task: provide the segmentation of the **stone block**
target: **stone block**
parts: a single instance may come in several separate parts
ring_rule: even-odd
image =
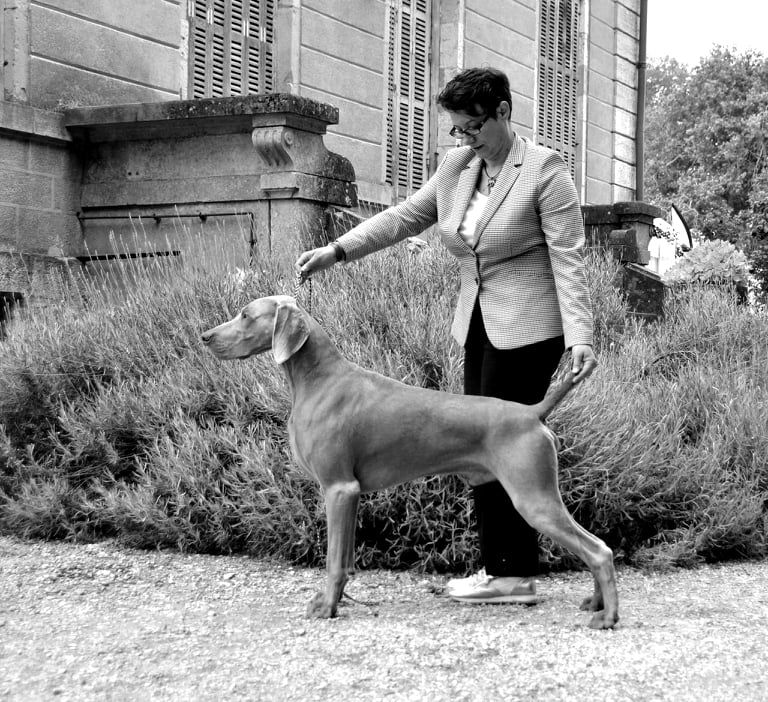
[[[592,177],[609,182],[613,181],[613,171],[612,167],[613,163],[611,156],[600,154],[591,151],[587,153],[587,171]]]
[[[607,102],[600,101],[589,95],[588,100],[588,113],[590,122],[596,126],[609,131],[613,131],[614,121],[614,113],[612,104],[612,100]],[[594,74],[590,74],[590,81],[591,81]]]
[[[648,248],[648,237],[644,236],[634,229],[619,229],[610,231],[607,242],[608,248],[617,259],[623,262],[628,262],[639,263],[644,265],[648,263],[649,259]]]
[[[660,277],[643,266],[629,262],[622,269],[622,286],[630,308],[634,314],[650,321],[663,317],[666,288]]]
[[[17,170],[27,170],[28,166],[29,141],[25,139],[10,138],[0,133],[0,168],[9,168]]]
[[[335,94],[347,99],[370,105],[382,104],[382,92],[380,79],[372,80],[371,72],[364,68],[324,54],[307,47],[301,47],[302,81],[327,94]]]
[[[637,37],[628,34],[622,31],[618,31],[615,33],[616,39],[616,51],[617,55],[633,63],[637,61],[639,46],[639,42]]]
[[[615,111],[615,115],[614,130],[618,133],[631,138],[634,138],[636,126],[636,114],[617,108]]]
[[[384,143],[383,130],[383,99],[375,106],[362,105],[355,102],[320,92],[310,88],[302,88],[302,94],[306,97],[314,100],[323,101],[332,100],[339,110],[339,125],[328,127],[328,136],[337,133],[341,136],[351,138],[356,145],[358,140],[372,142],[376,147],[378,166],[380,172],[381,150],[380,144]],[[355,169],[359,171],[358,153],[354,151]],[[330,150],[338,150],[333,147],[331,141],[326,140],[327,145]]]
[[[26,253],[65,255],[77,255],[80,251],[82,235],[80,223],[74,213],[67,213],[52,211],[46,211],[20,207],[18,213],[18,238],[17,249]]]
[[[535,39],[537,35],[537,21],[535,9],[530,2],[525,3],[517,2],[500,3],[493,0],[475,0],[467,6],[466,21],[468,25],[473,15],[487,18],[496,24],[530,39]],[[481,43],[490,49],[495,46],[493,42],[480,37]]]
[[[609,157],[612,156],[614,136],[611,131],[599,128],[595,125],[591,124],[587,128],[587,149],[601,155]]]
[[[636,160],[636,145],[635,140],[616,133],[613,137],[613,149],[616,158],[625,163],[634,165]]]
[[[612,78],[593,72],[590,73],[589,84],[590,98],[609,105],[613,105],[614,95],[614,82]]]
[[[625,84],[617,81],[615,84],[615,103],[616,107],[634,114],[637,109],[637,91]]]
[[[170,92],[125,82],[118,78],[97,74],[74,67],[49,62],[32,57],[30,64],[30,101],[43,108],[60,108],[64,106],[121,104],[127,101],[139,103],[153,101],[166,101],[177,97],[177,92]]]
[[[33,4],[31,8],[30,37],[32,55],[44,55],[53,63],[79,67],[99,74],[116,77],[178,95],[180,65],[176,40],[169,46],[146,40],[106,26]],[[72,37],[79,37],[79,41],[72,41]]]
[[[59,178],[54,178],[53,183],[53,208],[58,211],[73,214],[79,211],[81,203],[80,198],[82,187],[81,179],[74,180]]]
[[[654,218],[663,216],[664,212],[659,208],[644,202],[632,201],[616,201],[612,204],[598,205],[584,205],[582,209],[588,241],[592,244],[606,246],[610,235],[613,230],[634,230],[638,248],[646,250],[643,256],[647,256],[647,246],[652,224]],[[643,258],[646,263],[648,258]]]
[[[616,55],[616,80],[628,86],[633,89],[637,89],[638,79],[638,72],[636,63],[637,57],[621,55]]]
[[[623,4],[619,3],[616,7],[616,21],[617,29],[631,36],[635,37],[639,37],[639,13],[629,8]]]
[[[590,11],[592,16],[609,25],[613,24],[615,18],[616,6],[615,0],[590,0]]]
[[[528,29],[535,29],[535,22],[530,28],[524,23],[514,26],[507,26],[512,18],[512,12],[506,9],[500,11],[498,3],[494,3],[495,10],[493,15],[489,16],[468,12],[466,16],[465,35],[467,40],[493,50],[504,56],[513,57],[516,62],[528,67],[534,66],[536,62],[534,37],[536,33],[528,34]],[[522,17],[527,17],[533,13],[525,9]]]
[[[29,148],[29,171],[45,174],[60,178],[80,179],[81,174],[77,159],[73,152],[69,143],[55,143],[31,142]]]
[[[592,206],[613,201],[610,182],[589,176],[587,179],[586,187],[585,205]]]
[[[17,241],[17,207],[12,205],[0,205],[0,250],[15,250]]]
[[[615,57],[613,53],[601,47],[596,46],[590,47],[589,62],[589,66],[590,70],[611,80],[614,78],[615,70]]]
[[[305,10],[314,10],[325,15],[343,17],[351,24],[373,35],[381,35],[385,26],[386,10],[387,3],[377,2],[360,2],[360,0],[303,0],[302,5]]]
[[[7,169],[0,169],[0,191],[2,199],[9,204],[15,204],[29,207],[52,208],[52,177]]]
[[[374,38],[369,34],[349,24],[347,19],[340,21],[336,17],[343,17],[336,12],[335,17],[306,11],[302,16],[302,36],[304,46],[319,52],[327,52],[329,46],[333,46],[335,57],[350,64],[357,64],[379,75],[383,73],[385,50],[383,38]]]
[[[627,201],[633,199],[636,195],[636,191],[634,187],[631,188],[614,184],[612,187],[612,201],[616,202],[621,201]]]
[[[635,189],[635,177],[636,173],[634,165],[627,164],[619,160],[614,160],[614,184],[632,191]]]
[[[155,0],[132,0],[128,3],[94,2],[90,0],[47,0],[46,4],[65,15],[85,17],[104,26],[115,27],[137,36],[150,37],[156,41],[171,45],[178,43],[178,29],[186,3],[174,2],[159,2]]]
[[[590,40],[593,45],[597,46],[610,53],[615,53],[615,39],[613,25],[613,19],[607,21],[603,21],[593,12],[590,22]]]

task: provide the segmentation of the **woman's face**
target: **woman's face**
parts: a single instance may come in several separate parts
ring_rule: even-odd
[[[463,131],[467,129],[471,130],[479,128],[481,130],[477,134],[469,135],[458,133],[456,137],[461,139],[463,145],[469,145],[478,156],[486,160],[496,160],[505,158],[511,142],[509,123],[509,106],[507,101],[501,102],[494,115],[486,115],[479,104],[475,106],[477,114],[470,114],[464,111],[447,111],[453,127]]]

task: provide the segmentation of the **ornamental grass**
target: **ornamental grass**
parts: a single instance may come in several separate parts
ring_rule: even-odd
[[[182,260],[129,261],[70,285],[60,301],[31,309],[14,322],[0,348],[0,531],[25,537],[85,541],[113,538],[130,546],[211,553],[243,553],[314,565],[324,561],[325,515],[317,485],[292,465],[285,429],[291,403],[284,376],[269,354],[242,362],[219,362],[200,345],[201,332],[223,321],[253,297],[295,293],[290,265],[263,257],[248,262],[240,232],[192,236]],[[597,249],[586,257],[595,310],[599,369],[559,406],[548,421],[560,438],[560,482],[566,504],[583,526],[607,540],[621,562],[652,568],[765,556],[768,495],[767,317],[738,304],[731,291],[707,287],[678,289],[668,298],[663,321],[640,323],[629,314],[617,283],[618,263]],[[400,246],[318,276],[297,295],[350,360],[406,383],[460,393],[463,357],[449,333],[457,276],[454,262],[437,242],[423,248]],[[475,566],[477,557],[468,489],[459,477],[428,478],[363,498],[359,512],[357,562],[362,567],[413,568],[436,572],[463,572]],[[544,568],[582,567],[572,556],[542,538]]]

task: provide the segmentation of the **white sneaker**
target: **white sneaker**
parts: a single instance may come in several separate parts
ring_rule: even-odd
[[[535,577],[504,577],[488,576],[484,569],[472,576],[465,578],[450,580],[446,586],[446,592],[451,599],[462,602],[473,603],[506,603],[533,604],[537,602]]]
[[[446,593],[456,589],[463,589],[469,586],[471,586],[481,581],[485,581],[488,577],[484,567],[477,572],[467,577],[461,578],[455,578],[448,580],[445,586]]]

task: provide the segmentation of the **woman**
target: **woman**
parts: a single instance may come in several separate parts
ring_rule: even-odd
[[[460,263],[460,289],[451,334],[465,349],[464,394],[484,395],[532,405],[542,399],[565,348],[570,350],[575,382],[585,379],[598,364],[592,349],[592,314],[582,255],[585,234],[575,186],[560,155],[516,135],[511,124],[511,96],[507,76],[492,68],[471,68],[460,73],[447,84],[436,100],[452,120],[451,136],[462,140],[462,146],[449,152],[432,178],[406,201],[367,220],[327,246],[302,253],[295,264],[301,280],[342,260],[352,261],[417,234],[436,223],[443,242]],[[538,534],[519,516],[499,481],[472,486],[483,569],[472,577],[449,580],[446,592],[454,599],[467,602],[536,602],[535,575],[538,571]]]

